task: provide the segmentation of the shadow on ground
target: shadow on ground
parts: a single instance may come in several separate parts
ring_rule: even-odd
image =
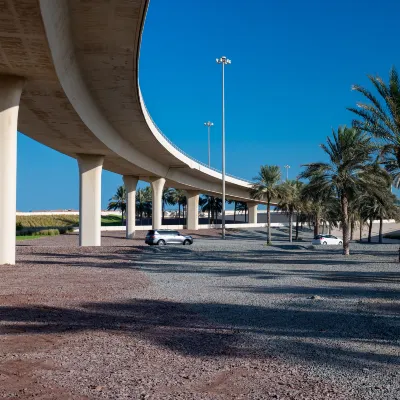
[[[263,357],[284,355],[304,360],[341,367],[378,366],[382,364],[400,364],[400,358],[395,355],[375,353],[362,347],[354,346],[354,343],[365,343],[371,340],[375,343],[394,344],[400,333],[399,320],[395,313],[382,307],[378,316],[373,312],[335,312],[315,307],[300,310],[226,304],[183,303],[151,300],[134,300],[123,303],[83,303],[79,309],[70,309],[34,306],[16,307],[0,307],[0,314],[2,325],[0,331],[2,335],[47,334],[58,334],[85,331],[112,331],[137,336],[182,354],[198,357],[215,356]],[[340,347],[338,343],[353,343],[352,348]]]
[[[271,247],[265,250],[227,251],[198,252],[181,246],[156,247],[140,246],[134,248],[120,247],[113,253],[89,253],[85,250],[70,251],[62,253],[49,250],[35,253],[28,261],[32,264],[49,265],[66,265],[79,268],[136,269],[151,273],[188,273],[215,276],[249,276],[259,279],[284,278],[290,276],[295,276],[307,279],[329,282],[368,283],[400,283],[400,272],[370,271],[366,270],[369,264],[375,264],[393,262],[396,252],[388,251],[378,257],[371,258],[365,250],[362,254],[346,258],[330,251],[295,250],[297,257],[292,256],[292,244],[287,250]],[[320,265],[322,269],[314,269],[315,265]],[[348,271],[342,271],[347,267],[353,267]],[[353,269],[363,267],[363,271]],[[325,270],[324,267],[333,267]],[[252,269],[251,265],[257,266]]]

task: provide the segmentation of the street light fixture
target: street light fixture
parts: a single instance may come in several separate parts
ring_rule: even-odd
[[[211,156],[210,149],[210,130],[211,126],[215,125],[212,122],[208,121],[209,122],[205,122],[204,125],[208,127],[208,165],[210,168],[210,154]]]
[[[216,60],[217,64],[222,64],[222,239],[225,240],[225,104],[224,81],[224,71],[225,65],[231,64],[231,60],[224,56]]]
[[[288,179],[288,171],[290,167],[289,165],[285,165],[284,167],[286,170],[286,182]]]

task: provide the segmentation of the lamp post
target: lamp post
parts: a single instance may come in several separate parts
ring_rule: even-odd
[[[204,125],[208,127],[208,165],[210,168],[210,155],[211,157],[210,148],[210,130],[211,126],[215,125],[212,122],[208,121],[209,122],[205,122]]]
[[[288,179],[288,171],[290,167],[289,165],[285,165],[284,167],[286,170],[286,182]]]
[[[224,82],[224,69],[226,64],[231,64],[231,60],[224,56],[216,60],[217,64],[222,64],[222,239],[225,240],[225,105]]]

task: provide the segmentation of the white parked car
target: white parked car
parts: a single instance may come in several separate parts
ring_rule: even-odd
[[[332,235],[323,235],[319,234],[313,239],[312,244],[317,245],[342,245],[343,241],[342,239]]]

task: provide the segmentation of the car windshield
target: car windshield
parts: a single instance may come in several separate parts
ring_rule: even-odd
[[[316,235],[314,239],[320,239],[324,236],[321,235]]]
[[[147,234],[148,235],[154,235],[155,231],[153,230],[149,230]]]

